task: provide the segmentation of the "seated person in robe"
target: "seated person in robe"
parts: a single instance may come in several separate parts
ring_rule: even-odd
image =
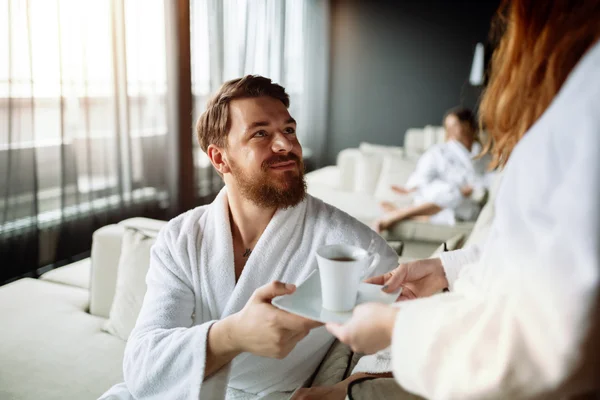
[[[397,255],[382,238],[369,228],[336,208],[306,194],[302,149],[296,133],[296,122],[288,112],[289,98],[284,88],[261,76],[248,76],[225,83],[209,102],[197,125],[197,134],[201,146],[226,184],[211,204],[195,208],[173,219],[162,229],[152,250],[145,299],[135,327],[127,343],[124,358],[124,382],[111,388],[101,399],[184,399],[253,398],[288,399],[290,393],[310,379],[335,339],[320,324],[275,308],[270,302],[274,297],[293,293],[297,284],[303,282],[317,267],[314,252],[322,245],[337,243],[351,244],[379,254],[382,259],[373,274],[384,274],[399,265]],[[304,394],[343,400],[349,383],[355,379],[373,374],[390,374],[389,352],[362,358],[350,377],[332,387],[307,389]]]
[[[489,162],[489,158],[475,159],[481,151],[481,146],[477,140],[477,125],[471,110],[464,108],[456,108],[448,111],[444,119],[444,125],[446,132],[446,142],[430,148],[421,156],[414,171],[409,178],[405,186],[392,186],[393,191],[404,197],[402,203],[409,205],[399,206],[391,202],[381,203],[386,214],[375,222],[373,228],[378,232],[388,229],[395,224],[407,219],[425,220],[432,223],[454,225],[457,220],[467,221],[476,219],[481,209],[481,204],[491,180],[490,173],[486,173],[486,167]]]

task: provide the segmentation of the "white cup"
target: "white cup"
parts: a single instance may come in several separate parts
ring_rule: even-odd
[[[322,307],[328,310],[338,312],[343,312],[351,310],[356,304],[359,282],[366,277],[379,262],[380,256],[377,254],[371,254],[361,248],[344,244],[322,246],[316,252],[320,276],[322,300]]]

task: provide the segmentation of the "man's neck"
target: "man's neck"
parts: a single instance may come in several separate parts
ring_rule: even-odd
[[[234,241],[239,240],[243,244],[244,248],[252,250],[254,246],[268,225],[276,211],[276,208],[268,208],[260,207],[236,193],[228,192],[228,203],[230,215],[231,229]]]

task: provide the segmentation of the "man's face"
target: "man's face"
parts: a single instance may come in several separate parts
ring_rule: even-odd
[[[285,208],[295,206],[305,198],[306,186],[304,179],[304,167],[302,159],[302,149],[296,135],[296,123],[282,102],[267,96],[255,98],[237,99],[229,104],[230,129],[227,139],[227,147],[224,151],[233,178],[233,184],[237,185],[242,195],[260,206]]]

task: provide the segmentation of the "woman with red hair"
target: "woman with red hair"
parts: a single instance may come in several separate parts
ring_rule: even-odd
[[[344,325],[328,325],[330,331],[357,351],[372,353],[391,345],[395,379],[407,390],[431,399],[472,399],[563,398],[599,390],[600,319],[600,86],[600,0],[557,0],[551,1],[505,0],[501,8],[503,36],[492,58],[490,81],[480,107],[482,122],[491,136],[486,148],[493,158],[493,166],[504,166],[503,180],[495,202],[495,218],[486,243],[479,251],[465,250],[447,253],[440,259],[425,260],[401,265],[394,271],[370,281],[385,284],[388,292],[403,286],[403,297],[415,300],[396,303],[393,307],[371,304],[356,307],[352,320]]]

